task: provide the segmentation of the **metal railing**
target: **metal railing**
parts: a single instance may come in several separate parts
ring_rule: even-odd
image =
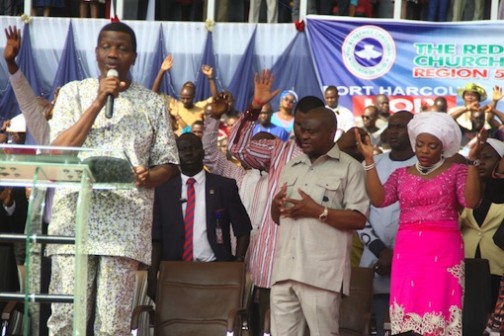
[[[207,20],[215,20],[215,16],[216,0],[207,0],[208,2],[206,17]],[[124,15],[124,0],[114,0],[111,2],[115,3],[115,13],[119,19],[123,19]],[[491,0],[490,20],[496,20],[498,13],[499,0]],[[400,19],[401,9],[402,2],[407,0],[395,0],[394,5],[394,12],[393,19],[396,20]],[[300,0],[300,19],[306,18],[308,0]],[[24,0],[24,13],[30,16],[32,5],[32,0]],[[155,0],[148,0],[153,1]]]
[[[9,301],[24,302],[28,296],[28,302],[47,303],[73,303],[74,295],[48,294],[20,293],[0,292],[0,301]],[[36,234],[29,235],[23,234],[0,234],[0,243],[19,242],[27,242],[31,244],[75,244],[75,237],[61,236],[38,235]]]

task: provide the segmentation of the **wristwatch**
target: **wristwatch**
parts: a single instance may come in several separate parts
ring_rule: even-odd
[[[468,165],[472,165],[476,167],[478,167],[481,163],[481,161],[477,159],[476,160],[472,160],[468,159],[467,162]]]
[[[323,212],[318,216],[320,217],[318,217],[320,221],[325,222],[327,220],[328,214],[328,208],[326,207],[325,206]]]

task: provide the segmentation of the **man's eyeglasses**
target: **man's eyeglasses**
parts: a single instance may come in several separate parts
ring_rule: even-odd
[[[364,115],[363,114],[362,119],[369,119],[372,117]]]

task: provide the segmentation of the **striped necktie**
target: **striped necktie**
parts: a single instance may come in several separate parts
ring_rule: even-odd
[[[188,261],[193,261],[193,226],[194,222],[195,200],[195,194],[194,183],[197,181],[193,178],[189,178],[186,183],[187,185],[187,199],[185,215],[184,219],[185,225],[185,230],[184,241],[182,261]]]

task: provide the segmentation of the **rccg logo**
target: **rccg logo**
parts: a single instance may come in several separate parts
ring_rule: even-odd
[[[363,26],[353,30],[345,39],[342,46],[342,55],[343,61],[347,69],[354,75],[359,78],[369,80],[378,78],[388,73],[395,61],[396,57],[396,49],[394,41],[389,33],[380,27],[374,26]]]

